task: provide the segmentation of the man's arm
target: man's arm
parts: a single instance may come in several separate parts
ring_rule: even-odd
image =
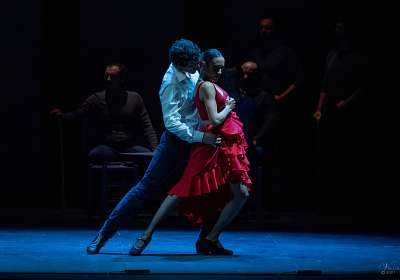
[[[61,109],[57,108],[53,108],[49,113],[51,116],[56,117],[67,120],[75,120],[80,119],[86,116],[96,107],[96,102],[98,102],[98,98],[94,95],[93,95],[88,98],[76,109],[72,111],[67,113],[63,113]]]
[[[362,89],[360,88],[359,88],[357,89],[345,100],[343,100],[347,103],[345,104],[349,104],[354,102],[359,98],[362,93]]]
[[[367,84],[372,80],[367,73],[369,74],[367,61],[362,56],[358,57],[358,64],[359,62],[358,69],[358,82],[359,86],[358,87],[349,97],[344,100],[341,101],[342,108],[352,104],[356,102],[364,95],[366,90],[364,89],[368,88]]]
[[[281,93],[275,96],[276,101],[280,101],[284,99],[290,94],[296,90],[304,81],[304,73],[303,68],[297,56],[291,49],[287,50],[288,54],[288,62],[290,74],[291,75],[293,76],[293,80],[291,84]]]
[[[66,120],[73,120],[80,119],[85,117],[89,114],[94,111],[99,102],[99,98],[94,94],[90,96],[78,107],[78,108],[70,112],[62,114],[62,118]]]
[[[151,120],[148,113],[142,98],[138,94],[138,99],[136,107],[142,123],[144,131],[144,135],[148,143],[153,151],[155,150],[158,144],[158,141],[157,136],[151,122]]]
[[[260,124],[260,125],[258,129],[253,137],[252,142],[255,146],[261,142],[263,142],[268,133],[271,129],[274,121],[272,112],[267,109],[270,107],[268,95],[266,92],[261,92],[258,97],[259,102],[256,109],[261,114],[255,114],[258,116],[256,120],[255,121]]]
[[[286,90],[279,94],[274,97],[277,102],[278,100],[278,102],[283,100],[284,99],[292,92],[296,89],[296,84],[294,83],[290,85]]]
[[[325,64],[325,68],[323,73],[322,86],[319,97],[316,110],[315,111],[313,115],[314,118],[318,124],[321,119],[322,115],[322,111],[327,99],[328,94],[327,93],[325,89],[326,87],[327,89],[327,84],[329,72],[329,70],[332,64],[335,60],[337,56],[338,55],[336,51],[333,51],[329,52],[326,58]]]

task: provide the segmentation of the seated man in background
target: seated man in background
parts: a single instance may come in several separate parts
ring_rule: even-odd
[[[104,78],[105,84],[105,90],[91,95],[75,110],[71,112],[64,113],[58,108],[52,110],[50,114],[58,116],[66,120],[70,120],[88,117],[93,120],[100,137],[100,145],[94,147],[89,153],[89,158],[94,161],[100,162],[117,160],[120,153],[137,152],[150,152],[155,150],[158,144],[157,136],[154,130],[149,116],[144,103],[141,97],[138,93],[126,90],[127,67],[119,63],[112,63],[106,66]],[[146,144],[141,138],[144,136]]]

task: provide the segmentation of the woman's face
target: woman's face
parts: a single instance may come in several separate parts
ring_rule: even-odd
[[[214,83],[217,82],[220,77],[221,76],[224,69],[225,63],[225,59],[222,57],[215,57],[210,61],[205,63],[204,66],[204,79]]]

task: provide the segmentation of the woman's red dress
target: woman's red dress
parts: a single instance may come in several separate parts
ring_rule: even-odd
[[[230,182],[241,183],[250,188],[252,183],[248,175],[249,167],[249,162],[246,156],[246,150],[248,146],[242,128],[243,126],[235,112],[231,111],[221,125],[215,126],[207,124],[200,130],[204,132],[212,132],[222,137],[222,143],[217,147],[200,143],[193,143],[191,149],[189,160],[182,177],[177,183],[168,193],[168,194],[186,198],[182,205],[182,209],[185,215],[194,223],[203,223],[205,219],[214,218],[228,201],[231,197],[231,193],[229,187],[224,185]],[[217,85],[213,84],[216,91],[216,101],[218,113],[224,109],[226,99],[230,96]],[[195,103],[203,123],[207,123],[208,119],[208,115],[204,104],[199,97],[199,85],[195,95]]]

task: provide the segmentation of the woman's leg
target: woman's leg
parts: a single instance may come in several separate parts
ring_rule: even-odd
[[[248,188],[244,185],[240,183],[230,183],[230,187],[233,194],[233,199],[228,202],[223,209],[216,223],[209,234],[207,235],[206,239],[213,241],[217,241],[220,233],[237,215],[247,200],[249,195]]]
[[[171,210],[173,210],[181,200],[181,198],[177,196],[172,195],[168,195],[163,202],[157,211],[149,225],[142,235],[137,241],[134,246],[136,249],[140,249],[146,246],[154,231],[159,222],[169,214]]]
[[[156,227],[162,219],[166,217],[179,203],[181,201],[181,197],[180,197],[173,195],[168,195],[163,202],[157,211],[155,215],[147,228],[144,233],[145,238],[146,237],[151,237]]]

